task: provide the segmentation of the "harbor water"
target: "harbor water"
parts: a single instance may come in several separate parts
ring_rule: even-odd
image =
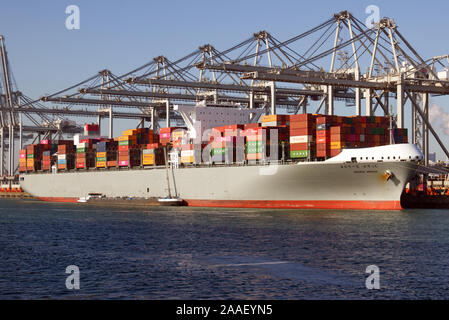
[[[31,200],[1,200],[0,201],[0,299],[449,299],[449,210],[362,211],[325,211],[193,208],[189,207],[155,207],[145,208],[94,206],[79,203],[48,203]],[[79,267],[80,289],[69,290],[66,286],[68,265]],[[379,289],[367,289],[366,283],[371,274],[366,272],[368,266],[377,265],[379,272]]]

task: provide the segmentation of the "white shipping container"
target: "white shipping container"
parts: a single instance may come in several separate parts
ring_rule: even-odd
[[[181,157],[189,157],[194,156],[194,150],[182,150],[181,153]]]
[[[361,142],[365,142],[365,135],[361,134],[360,136],[360,140]]]
[[[66,159],[66,155],[64,154],[60,155],[58,155],[58,160],[65,160]]]
[[[304,135],[302,136],[294,136],[290,137],[290,142],[291,144],[296,143],[307,143],[312,142],[313,137],[311,136]]]
[[[87,143],[80,143],[76,145],[77,150],[79,148],[87,148],[89,144]]]
[[[262,125],[260,126],[264,127],[268,127],[272,126],[274,127],[279,125],[279,122],[275,121],[270,121],[272,122],[262,122]]]

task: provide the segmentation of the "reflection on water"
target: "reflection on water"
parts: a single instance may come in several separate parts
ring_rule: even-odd
[[[403,298],[449,299],[447,280],[449,251],[449,212],[441,210],[412,210],[399,212],[275,210],[188,208],[125,208],[91,207],[81,204],[52,204],[33,201],[1,200],[0,205],[0,298],[123,299],[341,299]],[[65,289],[65,267],[73,264],[80,268],[81,289],[75,292]],[[380,290],[365,289],[366,267],[373,264],[381,268]]]

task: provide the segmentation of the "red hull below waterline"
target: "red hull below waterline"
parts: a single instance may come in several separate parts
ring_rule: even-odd
[[[402,209],[400,201],[342,201],[320,200],[309,201],[305,200],[280,201],[272,200],[205,200],[185,199],[186,206],[197,207],[216,207],[239,208],[253,208],[276,209],[315,209],[338,210],[400,210]],[[59,197],[39,197],[39,200],[51,202],[77,202],[79,198]]]

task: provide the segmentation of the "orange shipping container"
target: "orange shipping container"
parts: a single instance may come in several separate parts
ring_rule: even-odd
[[[110,167],[116,167],[117,165],[117,161],[107,161],[107,166]]]
[[[252,154],[247,154],[246,157],[247,160],[258,160],[263,159],[263,153],[250,153]]]
[[[251,135],[246,137],[247,141],[263,141],[263,135]]]

